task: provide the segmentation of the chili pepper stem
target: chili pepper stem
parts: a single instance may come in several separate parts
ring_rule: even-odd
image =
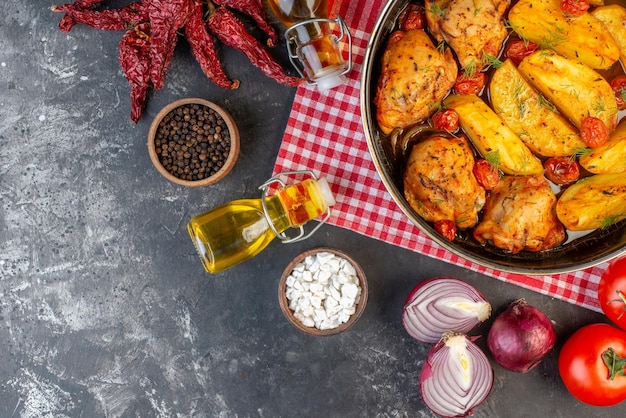
[[[216,7],[214,3],[210,0],[206,0],[207,7],[208,9],[208,13],[207,18],[211,17],[215,12],[216,11]]]

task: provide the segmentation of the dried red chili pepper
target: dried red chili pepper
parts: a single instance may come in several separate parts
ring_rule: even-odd
[[[178,39],[178,31],[184,27],[193,54],[207,76],[219,86],[226,88],[238,88],[239,82],[228,78],[217,56],[213,34],[227,45],[240,51],[268,76],[283,84],[290,86],[298,85],[302,80],[285,73],[283,69],[254,37],[246,32],[244,25],[225,6],[216,10],[211,0],[205,0],[210,12],[211,32],[203,19],[203,0],[137,0],[119,9],[103,9],[96,6],[104,0],[74,0],[74,2],[52,7],[53,11],[66,13],[58,24],[62,31],[67,32],[76,24],[83,24],[104,30],[127,30],[119,44],[119,58],[124,74],[131,86],[131,120],[136,123],[142,116],[150,81],[156,90],[164,85],[165,74],[171,62]],[[262,24],[258,17],[265,17],[261,0],[220,0],[223,4],[248,14],[269,34],[275,32],[264,19]]]
[[[262,0],[212,0],[216,5],[226,6],[239,11],[251,17],[256,23],[268,36],[267,44],[271,47],[275,46],[277,42],[277,34],[274,28],[269,23],[266,18],[265,9]]]
[[[75,0],[74,3],[77,7],[85,8],[89,8],[95,5],[104,1],[105,0]]]
[[[124,7],[120,9],[120,15],[123,20],[131,27],[136,25],[140,23],[148,22],[149,19],[148,10],[145,4],[145,1],[140,0],[135,2],[131,3]]]
[[[105,0],[74,0],[74,2],[70,4],[76,8],[83,9],[89,9],[98,4],[103,2]],[[52,6],[52,8],[56,7],[57,6]]]
[[[155,89],[163,88],[166,72],[171,62],[178,38],[177,31],[185,26],[193,8],[192,0],[149,0],[146,6],[151,26],[151,79]]]
[[[146,21],[148,17],[143,6],[141,0],[130,4],[120,9],[115,9],[97,10],[81,7],[76,4],[65,4],[57,6],[52,6],[51,10],[57,12],[65,12],[66,14],[59,23],[59,27],[62,32],[69,32],[75,24],[83,24],[98,29],[113,31],[128,29],[139,23]]]
[[[302,83],[302,79],[292,76],[286,74],[283,69],[265,49],[262,44],[247,32],[244,25],[237,18],[234,14],[224,7],[219,7],[212,9],[207,21],[210,32],[226,45],[243,53],[251,63],[261,70],[266,75],[281,84],[294,87]]]
[[[190,45],[192,54],[199,64],[206,76],[218,86],[228,89],[235,89],[240,85],[238,80],[231,81],[225,73],[215,50],[214,39],[208,32],[203,17],[203,5],[202,0],[193,0],[193,8],[185,29],[185,36]]]
[[[150,47],[151,42],[150,37],[151,29],[149,23],[143,23],[138,25],[133,29],[127,31],[123,36],[119,44],[119,60],[124,74],[129,82],[131,89],[130,95],[131,109],[131,119],[133,123],[137,123],[142,116],[146,101],[147,91],[149,87],[151,58]]]
[[[74,8],[78,10],[83,10],[88,9],[94,5],[99,3],[104,0],[76,0],[72,3],[60,5],[53,5],[50,9],[54,12],[63,12],[62,8],[66,7],[70,8]],[[66,14],[59,22],[58,26],[62,32],[69,32],[76,23],[73,18],[66,13]]]

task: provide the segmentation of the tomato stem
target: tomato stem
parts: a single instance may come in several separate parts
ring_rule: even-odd
[[[609,380],[613,380],[617,376],[626,376],[626,358],[623,358],[618,355],[613,348],[609,348],[602,353],[602,358],[604,362],[608,369],[609,374],[608,376]]]
[[[626,312],[626,295],[620,290],[616,290],[615,292],[618,296],[618,298],[607,301],[607,305],[613,303],[617,302],[618,303],[622,303],[622,308],[621,312],[617,318],[618,320],[622,318],[622,317]]]

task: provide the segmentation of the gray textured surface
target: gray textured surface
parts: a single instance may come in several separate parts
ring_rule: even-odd
[[[224,91],[212,85],[201,73],[184,42],[179,44],[163,90],[150,93],[146,116],[135,126],[129,121],[129,89],[117,62],[117,44],[122,34],[79,27],[64,35],[56,27],[60,15],[49,12],[52,1],[3,0],[0,6],[0,351],[0,417],[362,417],[431,417],[418,392],[418,375],[429,346],[411,340],[403,330],[400,319],[401,306],[413,286],[427,277],[446,274],[467,280],[488,296],[496,312],[515,299],[522,296],[553,318],[558,334],[557,349],[536,369],[524,375],[507,372],[495,365],[496,379],[491,397],[474,413],[478,417],[616,417],[626,415],[626,405],[610,408],[592,408],[573,400],[560,381],[556,364],[558,348],[572,331],[583,324],[604,320],[601,315],[336,228],[324,227],[311,240],[292,245],[272,244],[262,255],[215,277],[204,273],[184,227],[190,217],[225,201],[258,195],[257,187],[270,176],[295,91],[265,78],[236,52],[221,49],[228,73],[242,81],[238,91]],[[146,136],[151,119],[166,102],[195,95],[219,103],[233,114],[242,133],[241,155],[233,172],[217,185],[202,189],[186,189],[169,183],[151,166],[146,148]],[[305,249],[323,245],[336,247],[353,254],[367,273],[370,286],[369,302],[364,315],[354,328],[341,335],[320,339],[305,336],[291,327],[281,313],[276,294],[280,274],[291,258]]]

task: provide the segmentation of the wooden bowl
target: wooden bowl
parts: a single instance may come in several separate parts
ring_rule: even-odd
[[[233,169],[239,153],[240,136],[236,125],[231,115],[222,108],[214,103],[200,98],[186,98],[172,102],[159,111],[152,122],[149,130],[148,139],[148,149],[151,161],[157,170],[165,177],[172,182],[181,185],[191,187],[198,187],[207,186],[216,183],[227,175]],[[221,168],[207,177],[200,178],[196,180],[179,178],[176,174],[168,170],[164,164],[165,159],[156,148],[155,144],[157,135],[162,127],[160,126],[161,122],[166,116],[180,107],[188,107],[195,104],[212,109],[224,121],[228,131],[230,139],[230,149],[228,155]],[[203,142],[209,142],[208,134],[201,133],[204,138]],[[190,158],[182,161],[188,162]],[[204,158],[208,158],[206,153]],[[196,125],[193,129],[197,129]]]
[[[356,261],[351,257],[342,251],[325,247],[321,247],[306,251],[294,258],[285,269],[281,278],[278,289],[278,296],[280,307],[288,321],[301,332],[315,336],[325,336],[337,334],[347,330],[353,326],[363,313],[367,304],[368,294],[368,286],[365,274]],[[303,262],[309,256],[324,252],[330,253],[345,260],[354,267],[358,281],[360,291],[354,313],[350,315],[348,320],[333,328],[325,329],[321,329],[316,326],[308,326],[295,316],[294,312],[290,307],[290,301],[287,296],[287,279],[298,265]]]

